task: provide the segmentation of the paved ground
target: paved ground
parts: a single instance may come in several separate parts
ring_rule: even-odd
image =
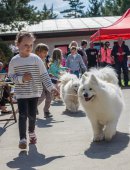
[[[61,103],[53,103],[51,107],[51,111],[54,116],[46,120],[43,118],[42,111],[42,104],[39,109],[41,113],[37,117],[36,127],[36,131],[38,139],[37,145],[32,145],[28,146],[27,151],[21,151],[18,147],[18,141],[19,143],[18,134],[18,127],[17,123],[11,125],[11,122],[9,123],[7,128],[3,128],[5,122],[0,122],[0,170],[16,169],[19,170],[130,170],[130,149],[129,138],[130,116],[130,103],[129,105],[130,97],[130,89],[124,89],[123,91],[125,98],[126,105],[126,109],[122,115],[118,124],[118,132],[114,139],[109,143],[104,142],[98,143],[92,143],[92,132],[90,123],[88,119],[82,111],[76,114],[71,115],[64,112],[65,106]]]

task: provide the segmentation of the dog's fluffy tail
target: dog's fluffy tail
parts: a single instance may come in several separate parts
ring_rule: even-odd
[[[116,71],[111,67],[106,66],[106,67],[100,69],[99,71],[100,71],[103,76],[104,74],[104,77],[109,83],[118,84],[118,80]]]
[[[66,73],[60,77],[60,83],[64,85],[68,83],[69,81],[73,79],[77,79],[77,76],[73,74],[67,73]]]
[[[94,68],[90,69],[90,71],[89,72],[85,72],[84,74],[87,78],[88,77],[92,74],[96,75],[97,77],[103,80],[113,84],[118,84],[118,80],[116,71],[111,67],[107,66],[106,67],[98,69]]]

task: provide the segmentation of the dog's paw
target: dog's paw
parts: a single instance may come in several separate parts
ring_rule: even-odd
[[[107,141],[111,141],[111,140],[116,133],[116,129],[112,129],[108,130],[110,129],[105,129],[104,134],[105,140]]]
[[[117,132],[110,134],[105,134],[105,140],[109,142],[110,140],[111,142],[111,140],[116,133]]]
[[[104,135],[103,134],[99,134],[99,135],[94,136],[93,141],[95,142],[99,142],[103,140],[104,140]]]

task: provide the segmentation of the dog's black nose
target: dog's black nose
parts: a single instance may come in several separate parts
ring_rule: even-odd
[[[88,97],[88,93],[84,93],[84,97]]]

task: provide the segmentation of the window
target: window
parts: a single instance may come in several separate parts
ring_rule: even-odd
[[[66,55],[68,52],[68,45],[55,45],[55,48],[58,48],[62,50],[64,56],[66,56]]]

